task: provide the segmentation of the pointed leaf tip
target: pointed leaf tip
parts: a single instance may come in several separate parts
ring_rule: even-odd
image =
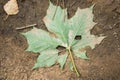
[[[20,33],[21,35],[25,35],[27,33]]]
[[[82,59],[90,60],[88,59],[91,59],[87,57],[86,52],[87,51],[82,51],[84,52],[76,52],[75,55],[76,56]]]
[[[70,70],[73,71],[73,65],[71,61],[69,63]]]
[[[33,68],[33,69],[41,67],[49,67],[55,64],[57,60],[58,56],[58,52],[55,50],[54,49],[51,53],[48,49],[47,51],[43,51],[39,56],[37,59],[37,61]]]
[[[90,5],[90,8],[92,11],[95,5],[94,3],[91,7]]]
[[[61,68],[62,69],[63,69],[68,55],[66,54],[62,55],[60,55],[58,59],[58,63],[60,64]]]

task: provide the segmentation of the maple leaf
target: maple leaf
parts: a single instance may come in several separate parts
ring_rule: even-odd
[[[56,10],[56,6],[54,6],[50,1],[50,3],[49,7],[47,11],[47,15],[45,16],[43,20],[49,32],[47,32],[41,29],[33,28],[32,30],[22,34],[27,38],[27,39],[29,47],[28,47],[27,51],[31,51],[36,53],[40,53],[39,58],[38,56],[37,62],[33,68],[44,67],[49,67],[53,65],[57,62],[59,63],[62,69],[63,69],[65,63],[68,56],[69,54],[71,59],[72,64],[70,63],[71,70],[73,68],[77,75],[79,76],[79,73],[77,69],[74,61],[73,56],[74,55],[83,59],[89,59],[86,55],[86,47],[89,46],[93,49],[95,46],[95,45],[100,43],[104,38],[105,37],[98,37],[90,34],[90,30],[93,28],[96,23],[94,22],[93,21],[93,13],[92,15],[93,6],[89,7],[91,8],[82,9],[78,8],[77,12],[75,14],[72,18],[68,19],[67,16],[67,9],[63,9],[59,6],[58,5]],[[66,50],[65,54],[63,54],[59,55],[60,51],[59,52],[56,48],[59,46],[62,46],[66,48]],[[81,35],[81,39],[79,40],[74,39],[79,35],[80,37]],[[51,33],[55,35],[56,36],[52,36]]]

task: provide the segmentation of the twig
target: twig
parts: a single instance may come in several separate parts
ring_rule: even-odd
[[[64,11],[64,22],[66,20],[66,16],[67,16],[65,12],[65,10]],[[65,9],[66,5],[65,7],[65,0],[63,0],[63,8]]]
[[[63,0],[63,8],[65,8],[65,0]]]
[[[29,25],[21,27],[16,28],[16,30],[19,30],[28,28],[38,25],[36,24],[32,24],[30,25]]]
[[[75,1],[69,6],[70,8],[77,3],[77,1]]]

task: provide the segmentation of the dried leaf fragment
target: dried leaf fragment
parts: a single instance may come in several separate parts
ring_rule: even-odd
[[[11,0],[9,1],[4,5],[4,9],[8,16],[9,15],[14,15],[18,13],[19,12],[18,5],[16,0]]]

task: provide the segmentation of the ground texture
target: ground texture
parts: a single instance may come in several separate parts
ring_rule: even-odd
[[[90,57],[90,61],[87,61],[76,58],[75,59],[78,68],[81,73],[81,77],[79,78],[76,77],[75,73],[70,71],[67,65],[67,63],[64,70],[60,70],[59,65],[56,65],[50,68],[40,68],[35,70],[31,70],[35,62],[38,55],[30,52],[25,52],[25,48],[26,49],[28,45],[26,40],[23,36],[18,33],[22,32],[27,31],[27,29],[21,30],[16,30],[16,28],[36,23],[37,25],[36,27],[46,30],[46,28],[42,19],[46,15],[46,11],[49,5],[48,0],[18,0],[19,7],[20,11],[17,15],[11,16],[10,15],[6,21],[2,20],[6,17],[6,14],[3,9],[3,5],[9,0],[0,0],[0,80],[120,80],[120,0],[66,0],[63,4],[63,0],[59,0],[59,4],[63,7],[67,7],[68,9],[69,14],[69,18],[73,16],[77,8],[77,7],[84,8],[91,6],[93,4],[95,4],[94,10],[93,12],[95,16],[94,17],[94,21],[97,23],[91,31],[91,33],[98,36],[102,34],[103,35],[107,37],[98,45],[96,45],[95,49],[87,51],[87,55]],[[58,0],[52,0],[54,4],[58,3],[56,1]],[[65,2],[65,6],[63,5]]]

